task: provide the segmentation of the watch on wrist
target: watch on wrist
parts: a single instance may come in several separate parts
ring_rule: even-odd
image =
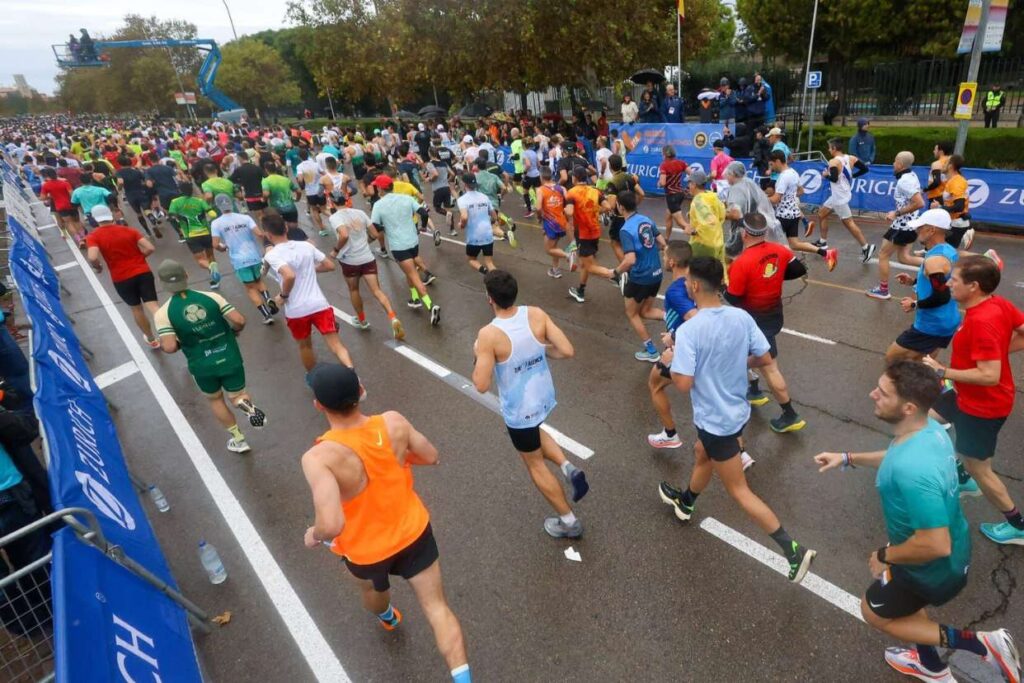
[[[285,300],[286,300],[290,297],[289,293],[281,292],[280,293],[280,297]]]
[[[946,375],[947,368],[939,366],[936,370],[936,374],[940,380],[944,380]]]
[[[886,559],[887,549],[888,546],[881,546],[876,552],[876,556],[879,562],[887,565],[892,564]]]

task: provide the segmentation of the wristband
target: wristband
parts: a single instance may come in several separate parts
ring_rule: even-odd
[[[282,299],[286,300],[290,297],[289,293],[281,292],[280,291],[280,295]]]
[[[841,470],[844,471],[847,469],[854,469],[855,466],[852,462],[852,458],[850,452],[842,452],[841,455],[842,460],[841,463]]]
[[[876,556],[879,562],[887,565],[891,565],[891,562],[887,561],[886,556],[887,546],[881,546],[876,552]]]

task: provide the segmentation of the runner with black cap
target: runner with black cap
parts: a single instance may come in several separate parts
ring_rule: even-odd
[[[312,493],[315,521],[305,532],[304,543],[310,549],[325,545],[342,558],[351,574],[359,579],[364,607],[375,615],[382,628],[392,632],[402,623],[402,614],[391,604],[390,575],[407,579],[429,623],[455,683],[470,683],[471,679],[464,638],[460,624],[444,594],[438,551],[430,522],[430,514],[413,487],[412,466],[438,465],[438,452],[434,445],[397,411],[367,416],[359,410],[361,384],[354,370],[340,365],[322,364],[309,373],[307,381],[313,390],[316,408],[323,413],[330,427],[302,457],[302,468]]]

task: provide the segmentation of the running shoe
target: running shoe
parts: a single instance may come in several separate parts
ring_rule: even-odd
[[[649,434],[646,439],[651,447],[661,449],[676,449],[682,447],[682,442],[677,432],[674,436],[668,436],[666,430],[663,429],[661,432],[654,434]]]
[[[319,230],[318,235],[321,237],[327,237],[330,235],[330,231],[326,229],[323,229]]]
[[[758,407],[767,404],[770,399],[764,392],[759,389],[755,391],[748,390],[746,396],[748,403],[752,406]]]
[[[400,341],[404,339],[405,335],[404,329],[400,320],[396,317],[391,319],[391,325],[393,336],[393,338]]]
[[[276,302],[273,298],[266,298],[265,296],[266,305],[268,309],[272,315],[276,315],[280,310]]]
[[[274,323],[274,318],[270,315],[263,315],[262,322],[262,324],[266,325],[270,325]]]
[[[557,516],[546,517],[543,525],[545,532],[555,538],[579,538],[583,532],[583,527],[581,521],[577,519],[574,523],[570,525],[565,523]]]
[[[574,273],[577,269],[577,250],[573,250],[568,252],[569,271]]]
[[[806,219],[803,219],[804,227],[804,232],[803,236],[805,240],[810,237],[814,233],[816,225],[814,220],[810,220]]]
[[[827,243],[824,239],[819,239],[813,242],[812,245],[817,248],[823,248],[828,249],[829,247]]]
[[[221,287],[220,286],[219,282],[210,281],[210,289],[213,290],[217,290]]]
[[[152,228],[153,235],[157,238],[161,238],[163,237],[163,233],[162,232],[158,226],[154,224]]]
[[[745,472],[751,468],[756,462],[746,451],[741,451],[740,456],[741,460],[742,470]]]
[[[530,219],[534,217],[535,215],[535,211],[530,210],[532,211],[527,212],[524,216],[525,219]]]
[[[230,451],[236,453],[244,453],[249,452],[251,448],[245,439],[236,439],[233,437],[228,440],[226,447]]]
[[[920,661],[918,652],[915,648],[887,647],[884,656],[886,663],[898,672],[910,677],[920,680],[938,683],[957,683],[948,666],[939,672],[934,672],[924,666]]]
[[[435,247],[439,247],[441,243],[442,239],[440,231],[435,229],[433,233],[433,243]]]
[[[572,501],[575,503],[582,499],[589,491],[589,484],[587,481],[585,473],[580,469],[570,465],[571,468],[568,476],[565,477],[567,481],[573,490]]]
[[[1020,683],[1022,675],[1020,654],[1013,639],[1006,629],[1000,629],[995,631],[981,632],[976,633],[978,639],[984,644],[988,651],[983,659],[999,671],[1008,683]]]
[[[656,351],[652,352],[645,349],[639,351],[634,354],[634,358],[639,361],[654,363],[660,360],[660,354]]]
[[[143,335],[144,340],[151,350],[157,350],[161,348],[161,344],[158,338],[151,339]]]
[[[379,251],[379,255],[382,259],[389,260],[391,257],[389,252],[385,249],[380,249]]]
[[[567,246],[565,250],[567,252],[575,252],[578,248],[578,246],[575,240],[572,240]]]
[[[435,304],[431,309],[430,314],[430,322],[431,326],[436,326],[440,324],[441,318],[441,310],[440,306]]]
[[[549,268],[547,272],[547,276],[555,279],[559,279],[563,276],[561,270],[558,268]]]
[[[861,250],[862,252],[862,263],[867,263],[871,260],[874,255],[876,251],[876,246],[874,243],[865,245]]]
[[[981,533],[993,542],[1004,545],[1019,545],[1024,546],[1024,531],[1013,526],[1008,522],[1004,521],[999,523],[982,523],[980,526]]]
[[[770,420],[770,428],[777,433],[787,433],[801,430],[807,425],[804,420],[794,413],[791,417],[785,414],[781,415],[777,418]]]
[[[407,306],[412,309],[422,309],[423,305],[421,300],[417,299],[416,300],[410,299],[407,302]]]
[[[877,286],[865,292],[865,294],[869,297],[881,300],[891,300],[891,295],[888,289],[883,289],[879,286]]]
[[[506,234],[507,239],[510,247],[514,248],[518,248],[519,244],[516,234],[515,226],[511,225],[508,230]]]
[[[964,251],[969,251],[974,242],[975,234],[975,229],[969,227],[965,232],[962,238],[960,243],[959,248]]]
[[[980,488],[975,480],[972,478],[966,482],[958,486],[958,494],[960,498],[969,497],[980,497],[982,494]]]
[[[627,273],[620,273],[611,277],[611,281],[619,287],[620,293],[623,296],[625,296],[625,291],[629,276],[627,271]]]
[[[673,507],[674,513],[677,518],[682,521],[689,521],[693,515],[694,511],[694,505],[686,505],[683,501],[683,491],[673,487],[666,482],[661,482],[659,486],[659,496],[664,503]]]
[[[370,329],[371,327],[370,323],[366,320],[359,320],[357,319],[355,325],[358,329],[365,331]]]
[[[826,250],[825,259],[829,272],[833,272],[838,262],[838,248],[830,248]]]
[[[578,303],[585,303],[585,298],[584,294],[579,291],[576,287],[570,287],[568,291],[570,296]]]
[[[218,265],[215,262],[210,264],[210,270],[209,268],[211,286],[218,285],[222,278],[221,274],[220,274]]]
[[[1004,266],[1003,261],[998,254],[995,249],[988,249],[983,255],[988,258],[995,262],[999,270],[1002,271]]]
[[[402,616],[399,610],[392,605],[393,617],[390,621],[386,621],[377,616],[378,623],[380,624],[383,629],[390,632],[396,630],[402,621]]]
[[[790,565],[790,569],[788,575],[789,580],[794,583],[800,583],[806,575],[816,555],[816,551],[805,548],[795,541],[792,541],[791,552],[787,558]]]
[[[250,399],[242,399],[236,404],[239,409],[248,416],[251,426],[258,429],[263,428],[267,422],[266,414],[260,409],[254,405]]]
[[[428,270],[426,270],[423,274],[422,280],[424,285],[429,285],[433,283],[437,279],[435,275]]]

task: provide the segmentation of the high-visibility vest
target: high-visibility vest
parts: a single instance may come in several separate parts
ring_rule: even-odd
[[[998,94],[993,91],[989,91],[986,96],[986,103],[985,108],[988,110],[993,110],[999,106],[1000,106],[1005,95],[1005,91],[1000,91]]]

